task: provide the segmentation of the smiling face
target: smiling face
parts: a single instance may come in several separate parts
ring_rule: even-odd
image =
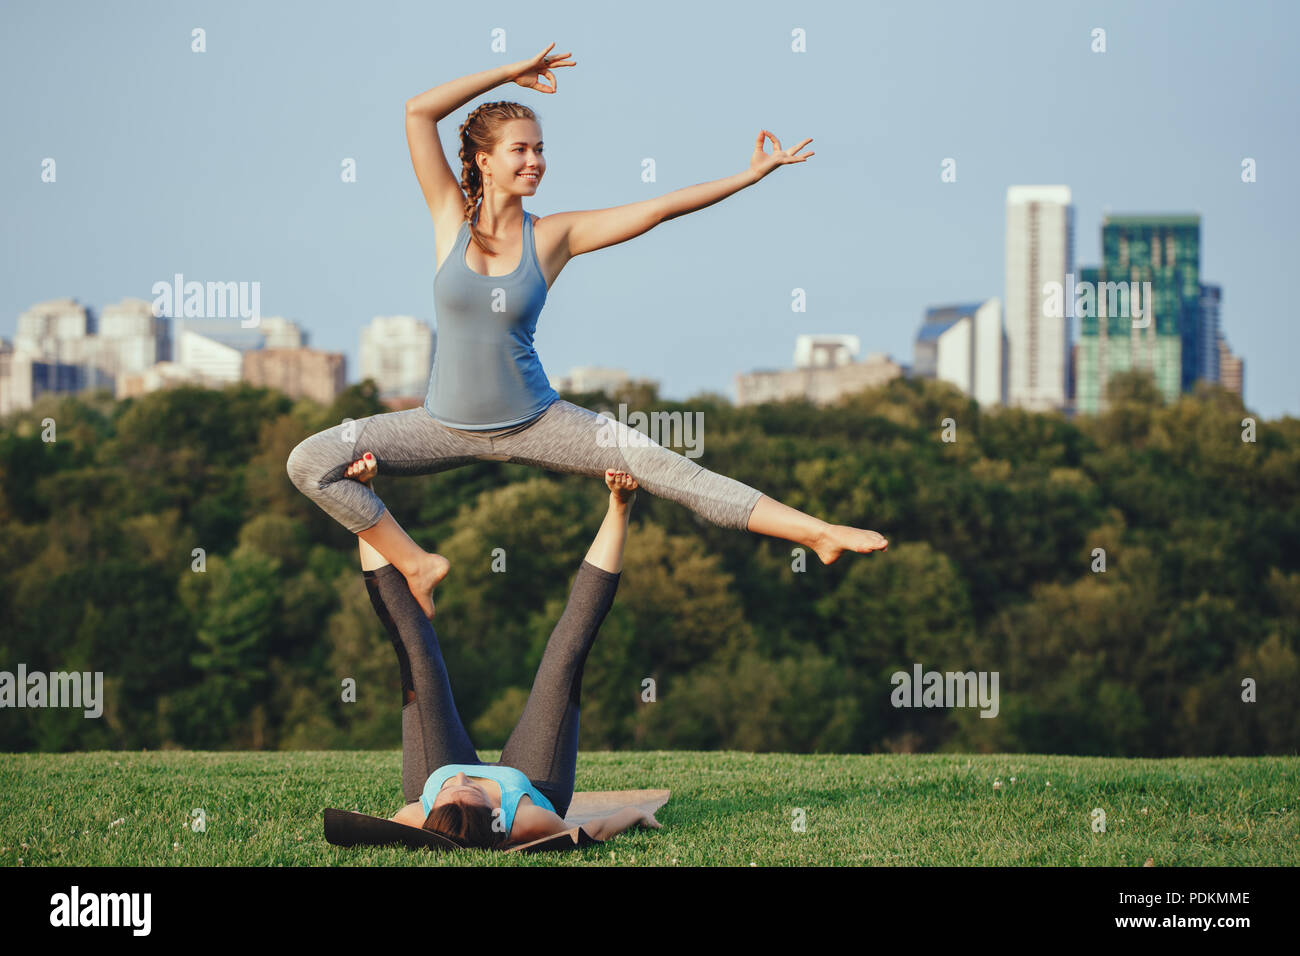
[[[533,195],[546,169],[543,154],[542,132],[539,124],[533,120],[517,119],[504,124],[501,138],[492,154],[480,153],[478,157],[485,187],[503,190],[507,194],[524,196]]]
[[[461,772],[447,779],[432,803],[435,808],[451,803],[457,803],[463,806],[482,806],[490,809],[492,804],[485,789],[480,785],[470,780],[465,773]]]

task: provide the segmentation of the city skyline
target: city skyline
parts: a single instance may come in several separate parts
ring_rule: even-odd
[[[491,24],[469,13],[400,6],[424,38],[320,10],[312,45],[297,45],[293,11],[237,5],[119,15],[89,5],[71,21],[42,9],[4,11],[5,105],[16,148],[1,158],[12,207],[0,301],[0,335],[12,338],[16,316],[35,303],[66,295],[98,309],[180,272],[207,281],[263,280],[265,309],[310,329],[313,347],[346,354],[350,381],[359,378],[361,331],[375,315],[413,315],[432,325],[433,234],[396,119],[380,110],[445,81],[535,53],[553,39],[578,60],[553,97],[501,86],[439,123],[445,153],[454,158],[454,125],[479,101],[510,98],[536,108],[548,136],[548,182],[524,207],[537,214],[634,202],[743,170],[758,127],[771,128],[788,145],[810,135],[817,155],[721,203],[569,264],[554,286],[536,336],[539,355],[552,378],[573,367],[606,366],[660,381],[668,398],[731,390],[733,372],[787,366],[791,341],[799,332],[857,334],[865,349],[909,362],[921,317],[937,303],[1005,299],[1004,208],[1007,187],[1027,183],[1065,183],[1073,195],[1076,267],[1102,263],[1101,224],[1106,214],[1201,216],[1201,277],[1222,291],[1222,334],[1246,364],[1245,404],[1266,417],[1300,413],[1300,398],[1287,365],[1295,347],[1279,276],[1300,245],[1294,226],[1300,188],[1285,175],[1284,158],[1295,154],[1297,69],[1284,43],[1300,17],[1283,4],[1248,5],[1254,16],[1205,4],[1091,4],[1049,9],[1010,2],[991,12],[944,6],[950,28],[930,36],[921,11],[888,8],[871,24],[874,47],[861,80],[853,72],[853,38],[869,25],[866,15],[841,6],[800,10],[795,24],[780,5],[753,4],[746,23],[697,9],[684,36],[672,8],[611,47],[573,5],[555,21],[507,18],[508,55],[489,52]],[[698,71],[680,69],[645,102],[641,72],[624,68],[667,44],[706,54]],[[1140,90],[1141,135],[1101,133],[1083,117]],[[384,67],[358,75],[327,69],[331,49],[344,45],[382,52]],[[761,49],[774,81],[746,91],[722,80]],[[725,85],[722,112],[658,109],[690,95],[711,103]],[[178,115],[182,132],[149,140],[133,131]],[[868,123],[844,122],[844,102],[864,98]],[[971,47],[989,53],[977,71],[956,68]],[[194,27],[206,29],[208,53],[189,51]],[[794,28],[807,31],[808,53],[790,51]],[[793,289],[806,290],[808,312],[791,313]],[[254,15],[262,29],[235,33],[233,21]],[[355,160],[357,183],[340,181],[340,163]],[[1245,158],[1257,161],[1257,182],[1241,181]],[[640,181],[647,156],[657,164],[657,182]],[[40,181],[45,159],[56,162],[57,182]],[[1106,29],[1107,51],[1092,52],[1096,27]],[[1026,70],[1050,81],[1024,85]],[[956,181],[940,178],[951,157]]]
[[[1001,300],[929,307],[914,344],[915,364],[910,368],[877,351],[860,360],[861,342],[857,335],[802,333],[797,338],[792,368],[736,371],[731,399],[738,405],[800,397],[822,404],[900,375],[946,380],[987,408],[1003,405],[1075,415],[1105,411],[1109,376],[1135,367],[1150,371],[1167,403],[1205,381],[1242,394],[1243,361],[1231,352],[1219,326],[1220,286],[1200,282],[1200,219],[1199,215],[1106,216],[1101,227],[1105,263],[1091,267],[1074,263],[1073,207],[1068,185],[1011,185],[1006,204],[1006,320]],[[0,338],[0,414],[28,405],[38,392],[114,385],[119,399],[185,380],[204,385],[242,380],[329,402],[349,383],[373,379],[383,399],[400,407],[420,400],[432,369],[437,333],[431,325],[413,316],[374,316],[361,331],[361,363],[355,375],[347,375],[345,354],[305,348],[310,336],[289,319],[260,316],[258,283],[200,283],[175,274],[172,281],[155,283],[152,303],[134,297],[104,308],[102,320],[91,307],[66,297],[37,305],[20,317],[16,348]],[[549,377],[551,387],[570,392],[616,389],[632,380],[626,370],[582,365]],[[151,350],[159,365],[151,371],[141,360]],[[46,364],[39,368],[15,363],[24,356]],[[273,349],[298,349],[298,353],[252,354]],[[152,350],[145,347],[154,327]]]
[[[1205,379],[1241,394],[1242,360],[1231,353],[1217,322],[1221,287],[1199,282],[1200,216],[1106,216],[1102,225],[1106,263],[1096,268],[1074,263],[1073,209],[1068,186],[1017,186],[1007,189],[1007,288],[1019,291],[1005,322],[1000,300],[928,307],[915,341],[915,366],[908,366],[879,351],[861,359],[858,336],[803,332],[797,338],[792,368],[736,371],[729,399],[738,404],[802,397],[821,404],[900,375],[945,379],[988,408],[1003,405],[1090,415],[1105,409],[1106,380],[1112,373],[1136,366],[1152,371],[1166,402]],[[0,413],[26,404],[23,388],[37,382],[64,392],[116,383],[119,399],[185,380],[209,386],[240,380],[329,401],[347,385],[372,378],[384,398],[403,406],[422,398],[437,338],[436,328],[414,316],[375,316],[361,329],[361,368],[348,375],[345,353],[306,348],[311,334],[283,317],[257,315],[260,289],[191,282],[177,274],[171,283],[156,283],[152,303],[130,296],[101,310],[68,297],[37,304],[21,317],[17,348],[34,360],[69,363],[18,373],[14,395],[6,394],[14,373],[12,345],[0,338]],[[563,375],[549,374],[552,387],[565,391],[607,390],[634,381],[624,369],[576,365]],[[153,327],[158,366],[147,372],[141,362],[145,316]],[[298,349],[300,354],[255,354],[273,349]],[[1220,353],[1230,365],[1220,379]],[[203,312],[205,307],[226,317],[213,319]],[[1107,330],[1117,342],[1107,350]]]

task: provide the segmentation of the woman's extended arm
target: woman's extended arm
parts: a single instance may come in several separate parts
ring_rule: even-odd
[[[627,807],[607,817],[601,818],[582,824],[582,828],[595,839],[604,841],[615,835],[638,825],[642,825],[652,828],[657,828],[661,826],[652,814],[647,814],[635,807]]]
[[[763,129],[758,135],[749,168],[732,176],[680,189],[655,198],[606,209],[569,212],[546,216],[551,228],[565,232],[568,258],[620,243],[645,233],[658,224],[714,204],[759,181],[780,165],[804,161],[815,153],[798,154],[811,141],[810,137],[791,149],[783,149],[775,135]],[[770,137],[775,149],[770,154],[765,151],[765,142]]]

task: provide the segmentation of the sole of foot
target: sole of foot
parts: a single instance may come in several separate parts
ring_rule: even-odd
[[[854,528],[849,526],[831,526],[813,548],[825,565],[834,564],[845,551],[864,553],[888,550],[888,540],[878,533],[870,530]]]
[[[450,569],[450,562],[444,557],[438,554],[426,554],[413,574],[406,575],[408,586],[427,618],[433,620],[435,608],[432,598],[432,591],[446,576]]]

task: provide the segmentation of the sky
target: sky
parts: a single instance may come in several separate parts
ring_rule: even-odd
[[[798,333],[845,333],[909,366],[926,308],[1004,296],[1005,195],[1010,184],[1068,184],[1074,198],[1076,267],[1099,264],[1103,214],[1194,213],[1201,215],[1201,281],[1222,286],[1221,331],[1244,361],[1246,407],[1265,418],[1300,414],[1296,327],[1285,305],[1285,281],[1300,257],[1300,56],[1295,49],[1300,5],[1288,0],[1225,2],[862,2],[606,3],[250,2],[42,2],[7,0],[0,8],[0,103],[5,256],[0,267],[0,335],[12,339],[20,313],[39,301],[68,296],[97,310],[131,296],[151,301],[155,281],[260,281],[262,313],[298,321],[315,347],[347,354],[349,383],[358,380],[360,331],[376,315],[410,314],[433,324],[434,230],[410,163],[403,120],[404,101],[446,81],[535,56],[553,42],[578,64],[555,72],[559,90],[551,96],[508,83],[473,99],[438,125],[444,149],[458,174],[457,129],[470,109],[486,100],[518,100],[540,114],[548,174],[524,208],[536,215],[623,205],[747,170],[759,129],[771,129],[787,148],[812,136],[809,161],[780,167],[757,184],[627,242],[572,259],[551,288],[534,344],[552,378],[580,365],[611,366],[660,381],[662,396],[682,400],[706,390],[733,396],[736,373],[790,366]],[[791,312],[792,289],[806,290],[807,312]],[[1257,182],[1241,182],[1245,157],[1255,159]],[[41,182],[45,159],[56,160],[57,182]],[[205,31],[207,52],[190,51],[195,28]],[[956,182],[940,180],[946,158],[956,160]],[[642,182],[643,159],[654,159],[656,181]],[[343,182],[342,163],[356,161],[357,182]],[[1093,52],[1095,28],[1105,29],[1106,52]],[[798,30],[807,51],[791,50]]]

